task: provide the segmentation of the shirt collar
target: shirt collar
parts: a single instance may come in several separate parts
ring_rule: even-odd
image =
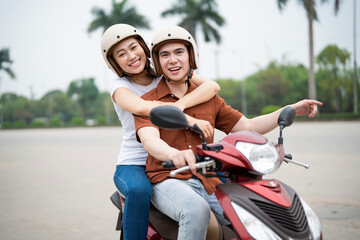
[[[172,95],[172,93],[168,87],[166,83],[166,80],[163,76],[157,87],[157,97],[159,100],[169,95]],[[194,84],[191,83],[191,80],[188,89],[186,93],[187,94],[191,92],[196,88]]]

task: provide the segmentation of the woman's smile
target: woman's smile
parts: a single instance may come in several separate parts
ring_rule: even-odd
[[[140,66],[140,59],[137,59],[137,60],[130,64],[129,66],[133,67],[137,68],[136,67]]]

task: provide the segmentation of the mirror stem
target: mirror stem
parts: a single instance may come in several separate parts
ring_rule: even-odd
[[[278,143],[279,145],[283,145],[283,144],[282,129],[285,127],[280,126],[280,134],[278,139]]]
[[[202,135],[203,141],[202,142],[202,146],[203,150],[208,150],[206,140],[205,142],[204,135]]]
[[[208,150],[206,140],[205,142],[205,137],[203,132],[200,127],[196,124],[193,125],[195,126],[190,127],[192,126],[189,126],[191,130],[192,130],[201,134],[202,138],[202,146],[203,150]]]

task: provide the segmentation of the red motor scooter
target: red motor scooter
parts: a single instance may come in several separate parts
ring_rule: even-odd
[[[307,168],[309,166],[293,160],[291,155],[284,152],[282,130],[293,123],[295,116],[294,108],[288,107],[283,109],[277,122],[280,128],[280,135],[277,143],[271,143],[263,136],[257,133],[249,131],[242,131],[228,135],[217,143],[207,144],[201,130],[197,125],[189,126],[183,112],[174,107],[168,106],[160,106],[152,110],[150,114],[151,121],[160,128],[169,129],[183,129],[188,128],[202,135],[203,143],[196,147],[197,166],[204,175],[209,171],[218,173],[225,183],[216,187],[215,194],[224,210],[224,216],[231,222],[231,226],[220,226],[212,217],[208,231],[207,239],[240,239],[277,240],[286,239],[290,240],[301,239],[308,239],[315,240],[322,239],[322,233],[320,221],[316,214],[302,198],[289,186],[275,179],[262,179],[265,174],[273,173],[281,166],[282,162],[293,163]],[[176,239],[177,233],[177,223],[152,207],[150,211],[150,219],[147,239]],[[173,177],[180,172],[189,170],[188,166],[171,171]],[[115,205],[120,198],[116,191],[111,198]],[[175,167],[170,160],[162,165],[167,168]],[[121,206],[120,209],[119,219],[121,219]]]

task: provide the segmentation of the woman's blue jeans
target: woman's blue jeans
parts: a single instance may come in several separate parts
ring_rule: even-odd
[[[125,240],[145,240],[147,236],[149,216],[150,201],[152,193],[152,186],[145,172],[145,166],[139,165],[120,165],[116,167],[116,171],[114,175],[114,182],[118,190],[126,197],[123,218],[123,235]]]

